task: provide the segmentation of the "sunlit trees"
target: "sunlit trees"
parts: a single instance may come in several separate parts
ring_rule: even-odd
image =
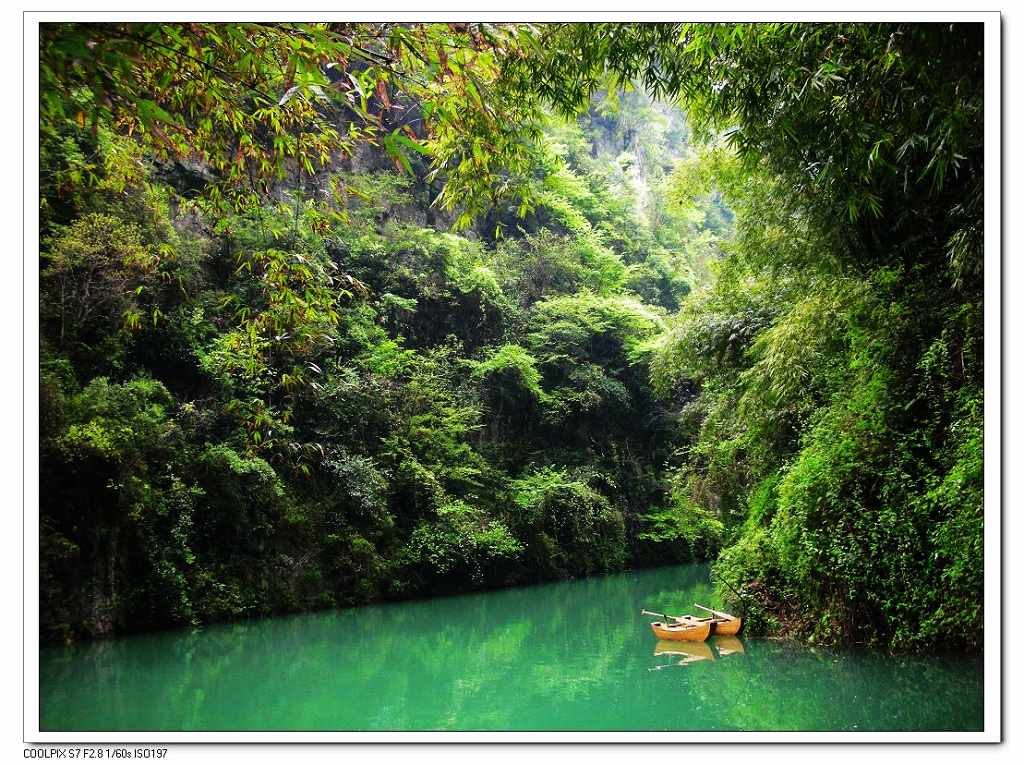
[[[736,213],[735,234],[711,291],[689,299],[660,348],[655,379],[667,394],[684,379],[699,383],[702,394],[682,411],[693,438],[676,481],[685,498],[739,526],[736,544],[725,552],[717,569],[722,581],[745,587],[743,598],[723,586],[722,597],[741,601],[754,617],[819,639],[883,641],[900,647],[935,643],[954,613],[970,623],[970,640],[981,639],[981,567],[964,565],[981,540],[981,296],[982,82],[980,25],[683,25],[562,27],[546,30],[548,57],[510,61],[509,76],[540,79],[544,96],[568,111],[580,106],[609,70],[661,94],[681,97],[696,133],[712,143],[709,152],[676,168],[673,194],[684,204],[715,189]],[[949,528],[966,534],[954,547]]]

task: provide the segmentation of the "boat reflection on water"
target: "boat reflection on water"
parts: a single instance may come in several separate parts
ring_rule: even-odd
[[[654,655],[661,657],[670,657],[671,661],[667,664],[663,664],[650,668],[651,671],[664,669],[674,666],[684,666],[701,661],[714,661],[716,658],[711,644],[703,641],[677,641],[659,640],[655,646]]]
[[[738,637],[732,636],[715,636],[711,641],[718,656],[723,657],[735,654],[741,654],[745,653],[743,642]]]
[[[671,658],[669,663],[652,666],[648,671],[655,671],[677,666],[684,666],[703,661],[715,661],[729,656],[745,653],[743,643],[739,638],[732,636],[716,636],[705,642],[689,641],[677,641],[659,640],[655,645],[654,656]]]

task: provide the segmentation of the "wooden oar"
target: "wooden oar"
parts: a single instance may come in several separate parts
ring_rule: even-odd
[[[663,613],[650,611],[642,608],[641,613],[643,615],[655,616],[660,617],[667,621],[673,621],[679,623],[691,622],[698,621],[693,617],[688,615],[684,616],[674,616]]]
[[[723,612],[718,611],[696,603],[693,603],[696,607],[711,613],[714,615],[724,619],[731,620],[737,618],[730,614]]]
[[[673,617],[667,614],[655,612],[644,609],[640,610],[642,615],[656,616],[661,618],[667,621],[675,619],[677,617]]]

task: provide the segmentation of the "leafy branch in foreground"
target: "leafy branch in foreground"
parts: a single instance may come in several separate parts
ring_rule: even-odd
[[[538,137],[534,101],[500,86],[498,60],[515,53],[525,36],[517,27],[484,24],[204,23],[44,24],[41,31],[41,128],[44,132],[77,131],[94,135],[106,127],[139,143],[155,160],[185,163],[198,173],[203,201],[239,211],[257,207],[278,183],[300,185],[365,144],[383,149],[401,171],[410,172],[417,155],[427,156],[434,175],[451,176],[459,190],[441,194],[440,203],[450,209],[461,203],[477,210],[498,194],[516,192],[515,171],[522,171],[531,163],[532,140]]]

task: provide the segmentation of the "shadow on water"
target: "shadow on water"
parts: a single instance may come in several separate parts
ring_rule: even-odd
[[[713,599],[707,566],[682,566],[517,589],[222,625],[201,630],[153,634],[43,651],[40,667],[40,711],[43,730],[980,730],[983,725],[981,657],[894,657],[866,652],[830,652],[778,641],[718,637],[701,644],[657,642],[639,611],[644,606],[681,614]]]

